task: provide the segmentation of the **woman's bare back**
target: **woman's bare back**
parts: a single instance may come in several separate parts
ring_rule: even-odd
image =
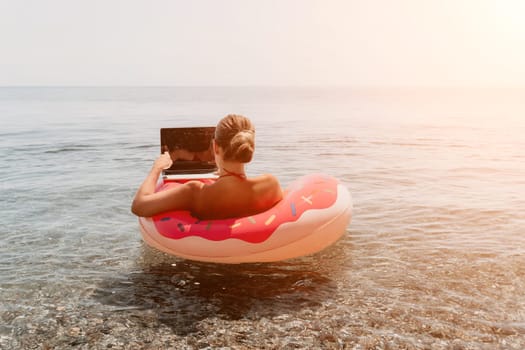
[[[262,175],[257,177],[244,179],[233,176],[228,176],[222,177],[212,184],[199,186],[194,198],[192,214],[201,219],[219,219],[248,216],[262,212],[272,207],[282,199],[282,191],[277,179],[271,175]]]

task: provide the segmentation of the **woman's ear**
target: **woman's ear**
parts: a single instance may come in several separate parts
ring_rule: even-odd
[[[214,154],[217,155],[219,154],[219,147],[216,142],[215,140],[212,140]]]

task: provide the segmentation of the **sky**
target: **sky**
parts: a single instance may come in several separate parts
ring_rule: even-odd
[[[49,86],[119,86],[123,85],[152,86],[519,86],[525,86],[525,1],[517,0],[190,0],[0,0],[0,86],[44,85]]]

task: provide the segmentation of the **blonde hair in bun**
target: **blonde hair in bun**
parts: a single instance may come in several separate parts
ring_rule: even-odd
[[[237,161],[243,163],[251,162],[255,148],[255,130],[250,120],[242,115],[229,114],[218,122],[215,132],[215,139],[217,143],[224,151],[224,160]]]

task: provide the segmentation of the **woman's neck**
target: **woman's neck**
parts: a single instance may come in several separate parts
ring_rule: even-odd
[[[223,176],[234,175],[245,177],[245,167],[243,163],[235,162],[231,162],[223,161],[219,166],[219,177]]]

